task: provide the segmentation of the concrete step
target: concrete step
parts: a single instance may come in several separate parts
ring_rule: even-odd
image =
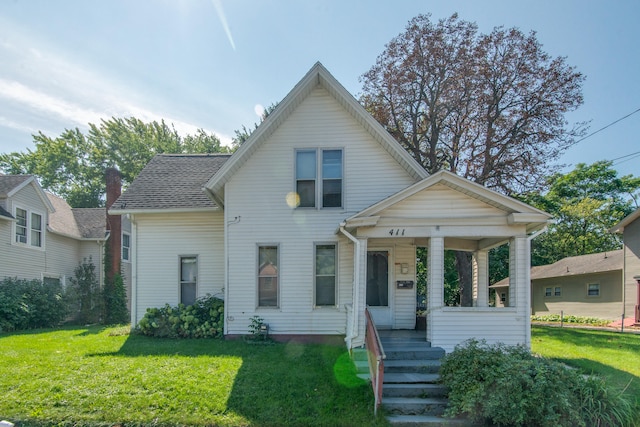
[[[387,416],[387,419],[392,426],[397,427],[436,427],[459,426],[469,426],[473,425],[468,420],[462,419],[453,419],[427,415],[406,415],[392,414]]]
[[[390,346],[384,348],[386,360],[405,359],[419,359],[423,360],[427,359],[434,360],[439,360],[445,355],[445,351],[441,348],[437,347],[419,348],[408,346]]]
[[[438,382],[440,378],[438,374],[428,373],[410,373],[405,372],[401,373],[389,373],[384,375],[384,384],[434,384]]]
[[[443,415],[447,405],[447,400],[442,398],[399,397],[389,397],[384,399],[382,405],[388,413],[406,415],[427,415],[438,416]]]
[[[441,361],[436,359],[425,359],[421,360],[413,359],[396,359],[392,360],[384,360],[384,369],[385,375],[388,373],[410,372],[427,373],[438,373],[441,365]]]
[[[446,386],[439,384],[427,384],[405,383],[385,383],[383,386],[383,400],[388,397],[445,397],[449,391]]]

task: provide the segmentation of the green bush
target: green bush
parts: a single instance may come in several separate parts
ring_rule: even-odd
[[[104,323],[108,325],[129,323],[129,313],[127,307],[127,297],[122,274],[116,274],[113,279],[111,284],[105,284],[103,292],[105,311],[105,316]]]
[[[69,298],[71,302],[74,320],[79,323],[86,324],[98,323],[103,319],[103,313],[104,303],[100,286],[95,270],[96,268],[92,261],[91,257],[85,259],[74,270],[74,277],[70,277],[70,285],[68,291]]]
[[[442,382],[449,387],[449,407],[446,414],[453,416],[464,414],[477,422],[515,426],[586,426],[595,425],[606,426],[631,425],[634,416],[632,403],[619,393],[612,393],[601,379],[582,376],[579,372],[556,362],[534,356],[522,346],[488,345],[484,341],[470,340],[445,357],[441,370]]]
[[[28,280],[13,278],[6,278],[0,282],[0,332],[30,329],[56,326],[63,322],[68,313],[68,306],[62,286],[58,283],[46,284],[39,280]]]
[[[531,321],[546,322],[561,322],[575,324],[583,324],[595,326],[606,326],[612,322],[609,320],[592,317],[569,315],[552,314],[550,315],[531,315]]]
[[[168,304],[160,308],[149,308],[136,327],[136,331],[144,335],[159,337],[182,338],[217,338],[222,337],[224,324],[224,301],[208,294],[206,297],[200,298],[192,305],[187,306],[180,304],[176,307],[172,307]]]

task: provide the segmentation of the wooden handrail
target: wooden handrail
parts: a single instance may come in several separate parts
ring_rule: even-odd
[[[370,376],[375,399],[374,414],[377,414],[377,411],[382,402],[382,398],[384,375],[384,360],[386,357],[383,347],[381,343],[377,329],[368,309],[365,309],[366,324],[365,337],[365,344],[367,349],[367,353]]]

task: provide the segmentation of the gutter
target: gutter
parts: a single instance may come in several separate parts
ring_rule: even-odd
[[[347,343],[350,351],[351,349],[351,343],[354,338],[358,337],[358,329],[359,325],[358,318],[358,307],[360,284],[360,256],[361,248],[360,241],[344,229],[347,223],[343,222],[340,225],[340,232],[355,244],[354,251],[354,271],[353,314],[351,334],[344,338]]]

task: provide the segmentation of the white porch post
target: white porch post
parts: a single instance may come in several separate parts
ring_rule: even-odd
[[[516,308],[516,312],[518,316],[524,319],[523,324],[526,340],[527,347],[530,347],[531,336],[530,323],[530,297],[530,240],[526,237],[515,237],[511,239],[509,248],[510,252],[510,264],[509,305]]]
[[[473,252],[473,292],[474,306],[481,307],[488,307],[488,251],[484,250]]]
[[[427,310],[426,314],[427,332],[427,340],[432,340],[433,332],[432,310],[441,308],[444,304],[444,237],[430,237],[427,260],[428,266],[427,289]]]
[[[367,259],[367,238],[358,238],[360,250],[358,266],[359,268],[359,283],[355,284],[358,286],[356,309],[354,314],[358,317],[357,339],[354,341],[356,346],[364,345],[366,322],[365,314],[366,304],[366,293]]]

